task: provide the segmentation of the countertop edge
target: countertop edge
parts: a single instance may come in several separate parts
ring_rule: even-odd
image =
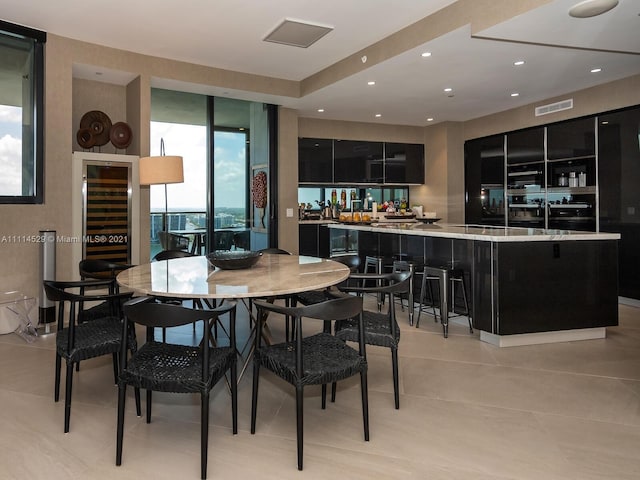
[[[618,233],[600,232],[588,232],[565,230],[554,230],[546,231],[538,229],[530,229],[514,227],[494,227],[478,225],[440,224],[427,225],[419,224],[412,224],[400,226],[391,224],[381,225],[349,225],[333,223],[328,227],[339,229],[368,231],[373,232],[423,236],[497,242],[563,241],[598,240],[618,240],[622,237]],[[468,229],[478,229],[478,232],[469,232]],[[501,234],[496,234],[495,229],[501,230]],[[481,231],[483,229],[492,231]]]

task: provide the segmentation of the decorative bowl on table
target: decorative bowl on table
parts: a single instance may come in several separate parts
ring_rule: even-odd
[[[217,251],[207,255],[207,259],[209,263],[218,268],[225,270],[229,270],[246,269],[251,267],[256,264],[262,255],[262,252],[254,251]]]

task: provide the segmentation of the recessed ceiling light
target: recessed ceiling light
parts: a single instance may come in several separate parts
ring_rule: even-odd
[[[323,108],[321,108],[317,110],[317,112],[322,113],[325,111]]]
[[[430,57],[432,55],[431,52],[424,52],[420,55],[423,57]]]
[[[525,61],[523,60],[517,60],[519,61],[515,61],[514,64],[516,66],[520,66],[525,64]]]
[[[431,122],[435,119],[431,117],[427,118],[428,123],[429,122]]]
[[[511,97],[518,97],[519,95],[519,93],[515,92],[513,93],[511,93]]]
[[[594,68],[589,71],[592,73],[598,73],[602,71],[602,69],[600,68]]]
[[[587,18],[597,16],[607,12],[617,6],[619,2],[618,0],[583,0],[570,8],[569,15],[576,18]]]
[[[444,89],[444,92],[451,92],[453,89],[449,87],[448,87]]]
[[[375,117],[378,118],[382,116],[379,112],[378,114],[375,114]]]
[[[368,84],[366,85],[372,86],[376,84],[376,82],[374,81],[370,81],[366,83]]]
[[[606,125],[610,123],[607,121],[602,121],[601,123],[602,125]]]

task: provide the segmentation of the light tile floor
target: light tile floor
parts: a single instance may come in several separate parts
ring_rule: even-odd
[[[470,335],[464,321],[452,323],[448,340],[430,317],[422,318],[420,330],[409,326],[401,312],[400,372],[401,410],[394,410],[389,349],[368,348],[371,442],[363,442],[359,384],[357,377],[340,383],[337,401],[321,411],[319,387],[306,388],[304,472],[296,470],[295,400],[293,388],[265,371],[261,376],[257,434],[249,434],[251,373],[242,378],[239,390],[239,434],[231,435],[230,398],[223,383],[212,394],[208,478],[215,479],[257,478],[262,479],[428,479],[433,480],[536,479],[639,479],[640,471],[640,309],[620,305],[620,326],[608,329],[606,339],[523,347],[499,348],[480,342],[477,333]],[[136,417],[130,391],[125,424],[123,466],[115,467],[116,391],[109,357],[85,361],[74,381],[70,434],[63,434],[63,402],[53,403],[54,336],[42,337],[30,345],[16,335],[2,335],[0,345],[0,479],[199,479],[199,396],[155,394],[152,424]],[[189,342],[194,340],[191,327],[172,333],[171,338]],[[277,317],[271,323],[276,338],[282,335]]]

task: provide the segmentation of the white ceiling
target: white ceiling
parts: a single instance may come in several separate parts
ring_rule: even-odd
[[[621,0],[616,8],[598,17],[587,19],[573,19],[566,12],[580,0],[554,0],[541,7],[472,35],[470,26],[466,26],[372,66],[301,98],[279,97],[254,93],[183,85],[185,90],[280,104],[298,110],[299,116],[421,126],[431,117],[435,121],[464,121],[640,73],[640,0]],[[187,2],[164,0],[112,0],[106,3],[59,0],[48,2],[40,0],[0,0],[0,16],[3,20],[30,26],[53,34],[140,53],[270,77],[301,81],[450,4],[456,0],[191,0]],[[333,27],[331,32],[307,49],[265,42],[263,38],[285,18]],[[102,81],[124,82],[130,80],[127,72],[107,72],[103,70]],[[76,65],[74,75],[95,79],[95,67]],[[155,86],[176,88],[175,84],[159,82]],[[527,62],[521,67],[512,66],[518,58]],[[600,74],[589,73],[592,67],[602,67]],[[421,58],[422,51],[432,51],[432,57]],[[445,87],[453,88],[453,97],[443,91]],[[371,79],[376,85],[366,86]]]

